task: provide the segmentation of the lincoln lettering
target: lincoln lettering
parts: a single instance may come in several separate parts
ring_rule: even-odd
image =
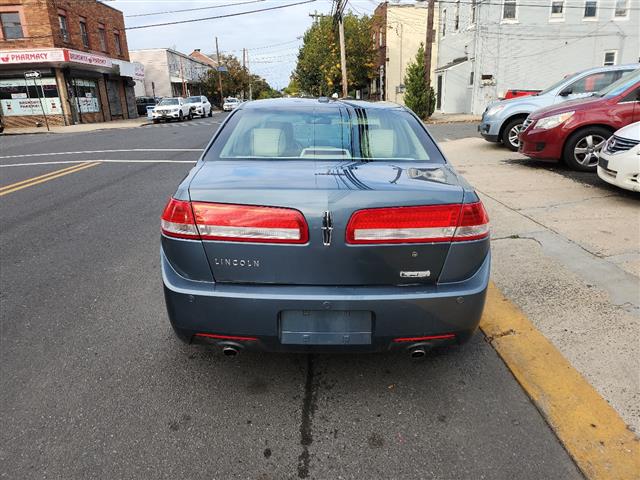
[[[246,267],[244,268],[260,268],[260,261],[258,260],[245,259],[223,258],[214,258],[214,264],[217,266]]]

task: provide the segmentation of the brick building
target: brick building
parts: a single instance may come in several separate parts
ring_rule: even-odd
[[[43,122],[42,109],[46,112],[50,124],[57,125],[100,122],[137,117],[134,90],[135,82],[144,80],[144,69],[140,64],[130,63],[123,13],[97,0],[0,0],[0,108],[6,127],[29,126]],[[26,79],[24,73],[37,70],[41,76],[37,79]]]

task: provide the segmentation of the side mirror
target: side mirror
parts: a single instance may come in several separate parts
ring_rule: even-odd
[[[568,96],[573,93],[573,90],[571,86],[567,86],[569,87],[566,87],[562,90],[559,92],[559,96],[564,96],[562,97]]]

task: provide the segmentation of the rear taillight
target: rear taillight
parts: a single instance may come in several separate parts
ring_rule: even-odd
[[[207,240],[246,242],[302,244],[308,242],[308,228],[304,216],[297,210],[285,208],[194,202],[187,202],[171,199],[162,216],[162,230],[166,235],[181,238],[191,238]]]
[[[200,239],[195,223],[191,206],[188,201],[182,201],[170,198],[161,216],[161,230],[165,235],[173,237],[191,239]]]
[[[489,228],[488,217],[481,202],[470,204],[457,204],[382,208],[362,210],[355,212],[347,224],[346,241],[350,244],[420,243],[460,241],[475,240],[489,236]]]

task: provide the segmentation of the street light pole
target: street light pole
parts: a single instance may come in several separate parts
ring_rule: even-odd
[[[222,89],[221,72],[220,70],[221,66],[219,50],[218,45],[218,39],[216,35],[215,40],[216,49],[217,65],[218,85],[220,97],[220,106],[222,107],[224,103],[223,93]]]
[[[340,47],[341,65],[342,89],[342,97],[345,98],[348,96],[348,82],[346,62],[346,52],[345,43],[344,28],[343,17],[341,13],[338,22]]]
[[[427,24],[426,35],[426,42],[424,54],[425,72],[425,83],[427,91],[431,85],[431,76],[432,54],[432,48],[434,41],[434,31],[433,27],[434,21],[435,0],[428,0]]]

